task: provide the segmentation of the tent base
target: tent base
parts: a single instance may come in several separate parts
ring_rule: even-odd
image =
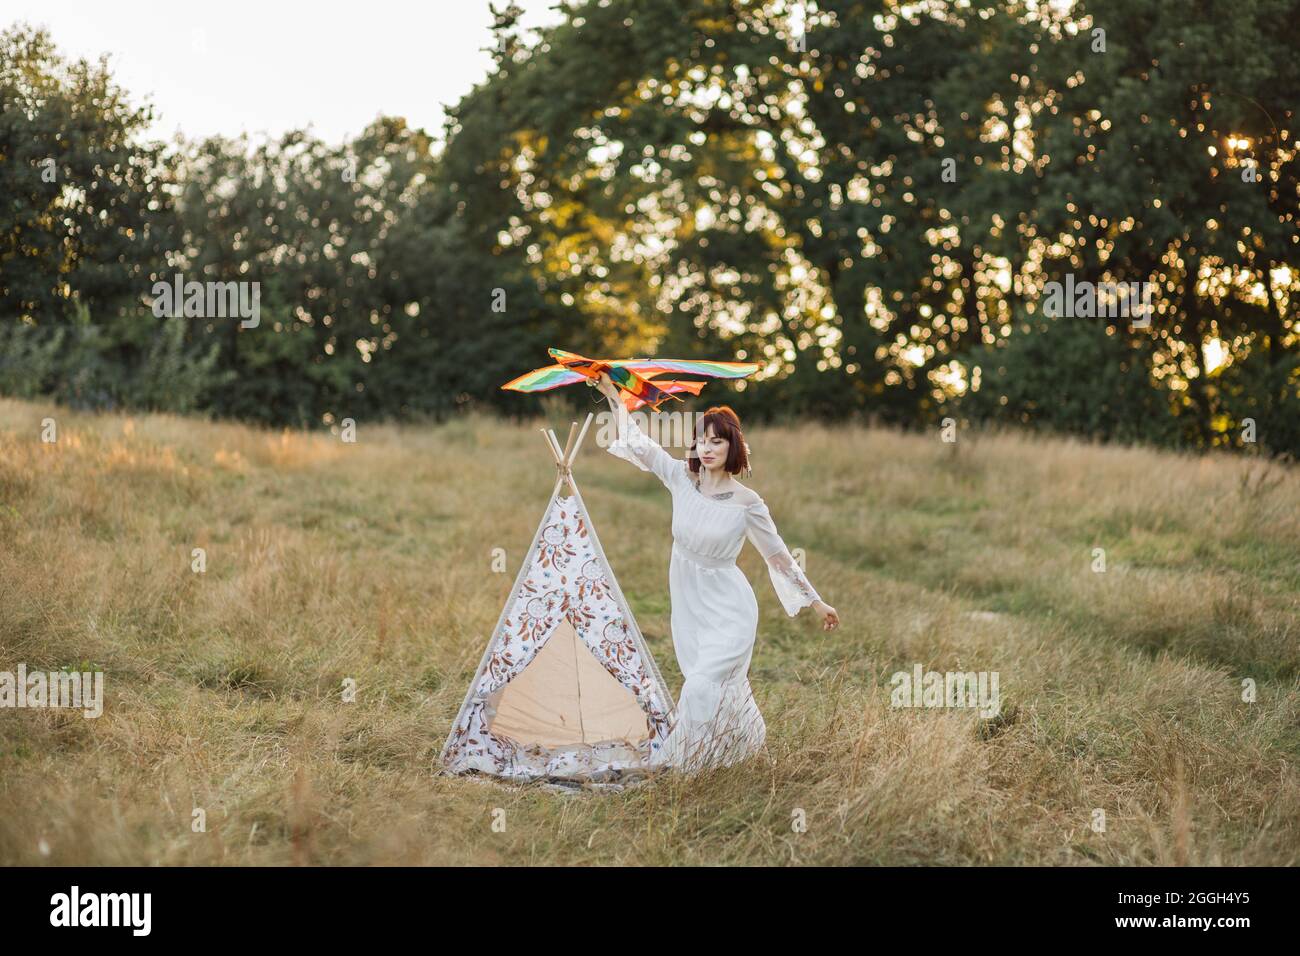
[[[647,741],[632,747],[625,741],[611,741],[595,744],[582,744],[549,748],[539,745],[522,746],[505,738],[495,738],[502,746],[493,749],[503,757],[494,758],[486,754],[467,753],[447,768],[452,773],[484,773],[515,782],[546,781],[554,783],[604,784],[625,782],[654,775],[660,768],[652,765],[650,755],[652,745]]]
[[[630,771],[612,775],[605,780],[560,778],[512,779],[493,773],[474,771],[460,774],[461,779],[516,791],[522,791],[535,788],[557,793],[579,794],[596,792],[617,793],[636,788],[653,782],[661,777],[662,773],[639,771]]]

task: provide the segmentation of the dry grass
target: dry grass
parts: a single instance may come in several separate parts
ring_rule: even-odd
[[[0,670],[92,663],[106,671],[106,713],[95,721],[65,711],[0,710],[0,864],[569,863],[1293,864],[1300,862],[1300,615],[1300,476],[1244,458],[1191,457],[1012,436],[963,436],[957,443],[871,430],[771,429],[749,436],[762,468],[750,482],[767,499],[790,546],[806,549],[809,575],[845,620],[828,638],[808,615],[786,619],[749,549],[743,558],[763,611],[752,676],[769,728],[769,758],[690,779],[669,778],[623,794],[558,794],[435,775],[434,761],[551,489],[550,460],[535,429],[470,418],[437,429],[364,426],[354,446],[326,435],[280,434],[164,416],[85,416],[35,403],[0,401]],[[588,445],[577,472],[611,560],[670,683],[679,686],[668,630],[668,497],[658,482]],[[986,725],[972,710],[891,709],[889,675],[918,663],[928,669],[999,671],[1004,719]],[[58,444],[39,443],[40,420],[58,419]],[[192,548],[207,549],[207,573],[190,572]],[[1093,547],[1106,548],[1107,573],[1092,572]],[[491,572],[493,548],[507,550],[506,572]],[[347,677],[358,682],[357,702],[340,700]],[[207,832],[192,832],[193,808],[206,811]],[[1257,702],[1242,702],[1244,678],[1257,682]],[[1106,815],[1105,833],[1090,828],[1096,808]]]

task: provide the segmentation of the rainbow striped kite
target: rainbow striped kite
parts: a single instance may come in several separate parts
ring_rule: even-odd
[[[551,347],[547,351],[559,364],[533,370],[503,385],[502,389],[523,392],[545,391],[585,381],[593,385],[604,371],[620,390],[624,403],[630,411],[647,405],[656,411],[667,398],[682,401],[676,393],[683,392],[698,395],[706,383],[693,381],[650,381],[663,373],[693,374],[713,378],[738,379],[754,374],[759,368],[758,364],[734,362],[644,359],[622,360],[595,360]]]

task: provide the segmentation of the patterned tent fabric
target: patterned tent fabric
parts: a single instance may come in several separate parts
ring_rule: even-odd
[[[549,780],[609,781],[643,767],[667,735],[673,703],[605,557],[575,485],[571,497],[554,494],[444,748],[441,761],[450,773],[479,772],[516,781]],[[602,740],[602,728],[637,726],[635,707],[639,707],[645,727],[634,734]],[[510,699],[511,686],[534,663],[538,668],[528,688]],[[499,708],[513,735],[493,731]],[[605,672],[593,668],[579,654],[588,652]],[[538,656],[552,639],[558,642],[541,661]]]

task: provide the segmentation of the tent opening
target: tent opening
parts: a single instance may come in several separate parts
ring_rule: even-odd
[[[539,744],[547,748],[618,741],[634,745],[647,739],[651,732],[647,717],[634,695],[597,660],[568,619],[562,618],[525,670],[494,694],[490,705],[495,711],[486,726],[497,737],[507,737],[521,745]]]

